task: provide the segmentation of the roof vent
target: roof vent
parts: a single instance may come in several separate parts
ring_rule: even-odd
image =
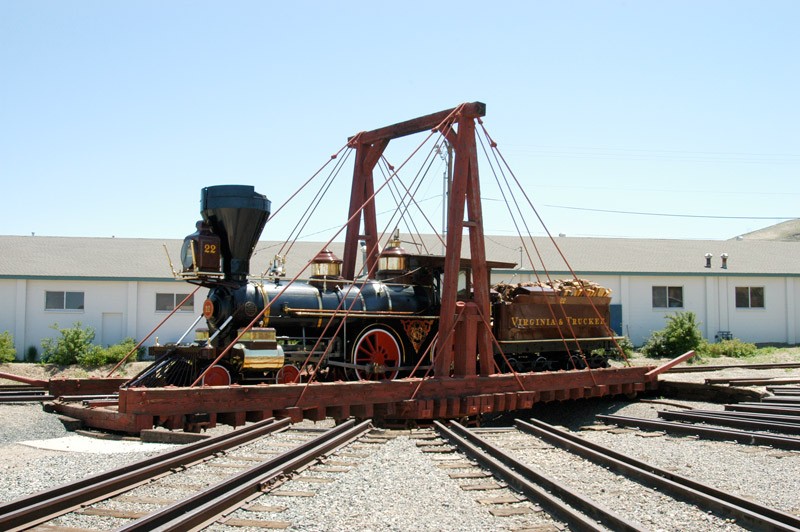
[[[706,268],[711,268],[711,262],[713,255],[710,253],[706,253],[704,256],[706,260],[705,267]]]
[[[724,269],[727,269],[727,263],[729,255],[726,253],[722,253],[721,256],[722,262],[722,266],[720,266]]]

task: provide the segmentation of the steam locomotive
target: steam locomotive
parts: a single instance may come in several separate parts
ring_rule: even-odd
[[[329,250],[320,251],[311,261],[308,280],[287,281],[278,256],[265,279],[249,280],[250,259],[270,213],[270,201],[251,186],[225,185],[202,188],[201,213],[195,232],[185,238],[181,253],[181,271],[176,275],[188,282],[210,288],[202,310],[208,328],[199,329],[193,343],[150,347],[157,361],[130,382],[130,386],[192,385],[202,374],[202,385],[266,382],[297,382],[312,375],[318,380],[376,380],[423,375],[430,367],[438,326],[444,257],[407,253],[395,235],[380,255],[375,278],[348,280],[341,277],[341,261]],[[608,293],[585,294],[583,286],[567,292],[560,285],[499,286],[492,293],[493,332],[498,343],[496,358],[499,369],[521,371],[606,367],[606,357],[583,355],[611,348],[614,339],[608,335],[609,301]]]

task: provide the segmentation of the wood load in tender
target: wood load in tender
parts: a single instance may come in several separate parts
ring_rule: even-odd
[[[589,280],[578,279],[514,284],[499,283],[493,286],[493,303],[494,333],[512,368],[520,371],[570,369],[580,369],[586,367],[608,367],[607,354],[615,349],[615,338],[610,327],[610,314],[611,290]]]

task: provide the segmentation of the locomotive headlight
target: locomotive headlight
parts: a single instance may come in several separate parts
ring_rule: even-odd
[[[213,316],[214,312],[214,304],[210,299],[206,299],[203,304],[203,316],[208,320]]]
[[[184,241],[181,250],[181,263],[184,271],[191,271],[195,269],[195,262],[193,244],[194,246],[194,241],[188,236]]]

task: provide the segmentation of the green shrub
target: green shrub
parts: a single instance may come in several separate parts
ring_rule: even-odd
[[[0,362],[12,362],[16,360],[16,352],[13,335],[10,332],[6,331],[0,334]]]
[[[592,356],[606,356],[611,359],[618,360],[628,359],[634,355],[634,348],[633,344],[627,336],[617,340],[617,344],[619,349],[615,346],[607,350],[601,348],[590,351]]]
[[[72,328],[64,329],[60,329],[57,323],[53,324],[51,328],[58,331],[60,336],[56,338],[44,338],[41,343],[43,349],[41,358],[42,362],[61,365],[66,365],[75,364],[80,357],[85,357],[89,355],[90,351],[101,349],[100,347],[92,344],[95,337],[95,333],[94,329],[90,327],[82,328],[80,321],[73,324]]]
[[[634,355],[635,349],[634,351],[634,346],[629,337],[625,336],[621,339],[616,342],[626,358],[629,358]],[[620,353],[616,353],[617,357]]]
[[[758,349],[755,344],[744,342],[739,339],[735,338],[731,340],[724,340],[717,343],[706,343],[702,348],[702,355],[710,357],[724,357],[742,358],[751,357],[757,355]]]
[[[120,343],[113,345],[107,348],[103,348],[99,346],[93,346],[94,349],[90,349],[82,355],[77,357],[77,363],[83,367],[96,367],[108,364],[115,364],[122,360],[136,345],[135,339],[127,338]],[[128,363],[136,360],[138,353],[134,352],[128,359]]]
[[[26,352],[25,359],[26,362],[32,363],[36,362],[36,361],[38,357],[38,351],[36,347],[37,346],[32,345],[30,346],[29,346]]]
[[[665,318],[668,322],[665,328],[654,332],[642,348],[642,352],[648,356],[658,358],[675,357],[691,350],[699,350],[705,343],[695,314],[691,312],[678,312]]]

